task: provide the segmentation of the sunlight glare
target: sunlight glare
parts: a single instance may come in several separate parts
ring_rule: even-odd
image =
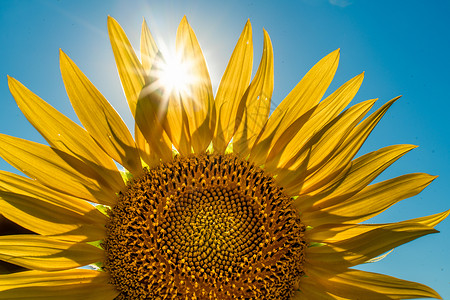
[[[164,61],[160,61],[158,78],[160,86],[164,88],[166,92],[170,94],[174,92],[178,94],[189,94],[190,77],[189,74],[189,67],[188,63],[184,62],[176,55],[170,55],[164,54]]]

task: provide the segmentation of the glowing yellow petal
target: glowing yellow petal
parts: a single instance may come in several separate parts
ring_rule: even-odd
[[[54,205],[62,207],[69,211],[80,215],[84,215],[86,222],[93,223],[104,224],[107,219],[107,217],[96,209],[90,204],[85,201],[56,191],[43,186],[36,181],[30,179],[16,174],[4,171],[0,171],[0,191],[23,195],[39,199],[41,201]]]
[[[142,66],[146,76],[149,76],[150,71],[152,66],[152,62],[156,55],[158,51],[157,46],[144,18],[141,29],[140,49]],[[159,158],[157,154],[151,151],[150,143],[148,143],[136,123],[135,125],[135,137],[136,145],[138,148],[142,159],[147,165],[151,167],[159,163]]]
[[[124,31],[115,19],[109,16],[108,17],[108,31],[120,79],[121,79],[123,89],[125,94],[131,111],[134,117],[136,110],[136,104],[140,93],[145,83],[145,73],[142,66],[137,57]]]
[[[450,210],[436,214],[395,223],[381,224],[328,224],[319,226],[305,232],[305,236],[308,241],[331,244],[338,244],[346,240],[352,239],[365,234],[371,231],[381,231],[381,229],[385,229],[389,230],[392,228],[399,228],[399,231],[405,230],[409,230],[408,228],[411,224],[415,224],[428,227],[431,229],[447,217],[450,212]],[[402,228],[403,224],[405,228]]]
[[[169,97],[166,118],[165,129],[170,139],[174,145],[181,155],[185,156],[191,153],[191,140],[188,117],[186,109],[186,104],[183,100],[179,94],[174,94]]]
[[[0,191],[0,211],[6,218],[23,227],[39,234],[48,235],[66,235],[60,239],[75,241],[95,241],[103,238],[106,234],[105,229],[103,224],[92,223],[89,219],[89,215],[80,215],[53,203],[23,195],[5,192]],[[90,216],[97,214],[94,207]]]
[[[271,41],[268,34],[264,29],[264,44],[262,56],[257,72],[243,98],[241,105],[245,105],[242,120],[235,134],[233,144],[233,151],[240,154],[242,157],[246,157],[267,120],[270,110],[271,96],[272,98],[274,76],[273,69],[273,50]]]
[[[84,163],[76,158],[64,152],[41,144],[1,134],[0,135],[0,155],[9,163],[30,177],[36,179],[39,183],[52,189],[97,203],[110,205],[115,203],[115,191],[105,189],[106,183],[99,185],[104,179],[90,168]]]
[[[93,168],[106,179],[111,188],[118,190],[123,188],[124,184],[115,164],[99,147],[84,129],[66,117],[36,95],[29,90],[18,81],[8,76],[8,82],[10,90],[23,114],[48,142],[52,147],[73,155]]]
[[[290,195],[299,195],[303,187],[306,176],[311,174],[328,161],[339,148],[346,137],[360,121],[373,105],[374,100],[369,100],[353,106],[338,116],[321,130],[314,134],[301,150],[293,157],[296,161],[292,166],[288,167],[278,168],[276,160],[271,162],[265,167],[270,171],[278,175],[276,180],[283,186]]]
[[[145,72],[134,51],[124,31],[114,18],[108,16],[108,31],[119,74],[126,97],[132,113],[135,117],[141,133],[142,133],[152,149],[149,154],[145,149],[145,144],[138,133],[136,137],[140,143],[140,151],[147,154],[147,158],[155,153],[163,160],[167,160],[171,159],[172,153],[171,145],[167,135],[163,132],[161,124],[155,124],[156,119],[153,115],[153,112],[161,122],[161,111],[165,115],[167,108],[158,103],[156,108],[152,107],[155,103],[149,104],[148,101],[138,101],[145,84]],[[154,42],[149,31],[143,23],[143,37],[142,48],[145,49],[143,54],[148,56],[142,60],[145,61],[146,67],[150,69],[150,56],[154,56],[153,51],[157,51],[156,45],[151,44]],[[138,102],[141,102],[139,106]]]
[[[250,82],[253,60],[253,52],[252,31],[250,21],[247,21],[235,48],[219,85],[215,101],[215,106],[217,114],[217,119],[213,141],[214,150],[220,153],[223,153],[235,132],[239,124],[235,121],[241,117],[238,112],[240,102]]]
[[[77,300],[81,299],[92,300],[112,300],[117,296],[118,292],[112,285],[108,284],[109,276],[106,272],[100,272],[91,270],[79,269],[70,270],[47,272],[33,270],[4,275],[0,275],[0,299],[11,300],[17,299],[26,300],[58,300],[62,299],[69,300]]]
[[[375,225],[338,225],[334,227],[335,231],[331,231],[332,225],[325,225],[315,228],[313,233],[308,233],[311,241],[315,240],[318,236],[329,236],[327,245],[316,247],[311,247],[306,250],[305,256],[309,264],[317,266],[323,266],[327,268],[333,268],[340,269],[360,264],[374,257],[378,256],[391,249],[425,235],[438,232],[433,228],[410,220],[398,223]],[[339,231],[340,236],[334,238],[333,235],[337,235]],[[326,230],[330,231],[327,234]]]
[[[328,291],[322,286],[318,285],[317,281],[308,277],[303,277],[300,282],[299,290],[294,293],[292,300],[336,300],[334,299],[341,300],[356,300],[354,299],[345,298],[334,295]]]
[[[252,150],[251,159],[258,165],[263,164],[275,141],[298,119],[304,115],[308,114],[307,118],[303,117],[303,123],[307,121],[314,111],[309,111],[318,104],[332,80],[337,69],[339,58],[339,49],[328,55],[317,63],[303,78],[278,106],[270,117],[261,135],[257,140],[255,145]]]
[[[425,225],[431,227],[435,227],[435,226],[446,218],[447,218],[450,213],[450,210],[448,210],[443,212],[428,216],[422,217],[417,218],[409,220],[408,222],[414,222]]]
[[[138,150],[130,133],[123,121],[117,113],[103,96],[67,55],[61,51],[60,54],[60,63],[61,71],[66,90],[73,107],[83,125],[106,153],[132,173],[139,174],[142,168]]]
[[[191,78],[190,82],[186,83],[188,92],[180,95],[188,117],[189,126],[192,146],[196,153],[204,152],[211,142],[212,136],[212,121],[214,104],[212,88],[210,77],[202,51],[194,32],[184,16],[177,30],[176,44],[177,52],[181,57],[181,63],[185,65]]]
[[[151,147],[141,132],[137,124],[135,124],[135,139],[136,145],[139,150],[140,155],[142,160],[150,167],[156,166],[159,162],[160,160],[158,156],[155,152],[151,150]]]
[[[349,299],[365,299],[369,300],[390,299],[437,298],[442,299],[433,289],[421,284],[396,278],[390,276],[374,273],[350,269],[338,274],[329,273],[326,270],[314,269],[309,272],[312,280],[316,280],[323,289],[337,295],[345,297]]]
[[[352,197],[334,205],[310,212],[303,212],[302,217],[302,221],[313,227],[329,223],[358,223],[366,220],[382,212],[394,204],[402,200],[413,196],[419,193],[437,177],[422,173],[415,174],[409,174],[371,185],[365,188]]]
[[[304,122],[294,122],[280,137],[275,143],[267,159],[268,161],[275,160],[278,168],[285,168],[289,166],[288,162],[310,141],[312,136],[323,130],[324,125],[328,127],[333,123],[327,123],[337,117],[340,112],[347,106],[356,94],[362,84],[364,72],[348,81],[332,94],[322,101],[319,104],[309,119]],[[328,138],[323,135],[319,140],[328,140],[336,137],[335,133]],[[338,126],[350,126],[347,124]]]
[[[399,97],[398,97],[389,101],[359,124],[348,134],[337,150],[333,154],[316,172],[308,177],[306,181],[307,186],[302,186],[302,193],[306,193],[310,192],[316,188],[321,187],[332,180],[344,170],[349,167],[349,164],[373,129],[388,109]]]
[[[31,269],[46,271],[62,270],[75,268],[103,260],[104,251],[103,250],[85,243],[75,243],[58,240],[44,236],[28,234],[30,235],[21,234],[23,235],[9,235],[0,237],[0,260],[6,261],[21,266]]]
[[[68,239],[74,241],[93,241],[102,239],[105,234],[105,230],[104,225],[107,219],[107,217],[87,202],[46,188],[35,181],[29,179],[9,172],[0,171],[0,211],[5,217],[21,226],[39,234],[48,235],[58,235],[65,234],[64,239]]]
[[[91,282],[96,279],[102,279],[106,283],[108,279],[108,273],[84,269],[73,269],[71,270],[49,272],[33,270],[4,275],[0,275],[0,291],[3,291],[16,288],[30,286],[61,286],[71,284],[82,284]]]
[[[352,161],[348,169],[342,172],[332,180],[328,182],[323,182],[317,183],[317,187],[310,186],[305,182],[304,189],[314,189],[318,190],[320,185],[320,192],[308,195],[298,197],[295,201],[295,205],[302,209],[302,211],[310,211],[317,210],[341,202],[357,193],[363,189],[388,167],[405,154],[418,146],[411,145],[395,145],[383,148],[379,150],[368,153]]]
[[[163,128],[167,121],[168,102],[163,99],[163,92],[160,87],[154,85],[155,78],[150,75],[148,84],[143,88],[141,93],[137,102],[135,119],[139,129],[150,146],[150,154],[153,152],[159,156],[164,161],[172,160],[172,144]],[[151,75],[156,67],[152,65]],[[161,59],[159,54],[156,59]]]
[[[140,46],[141,58],[141,59],[143,70],[146,72],[147,76],[152,66],[152,62],[158,51],[158,49],[145,20],[144,18],[142,25],[141,32]]]

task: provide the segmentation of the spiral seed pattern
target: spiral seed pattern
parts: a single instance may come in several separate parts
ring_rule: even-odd
[[[203,154],[181,158],[177,156],[173,161],[145,171],[144,175],[131,181],[125,192],[119,195],[118,203],[110,212],[110,219],[107,225],[107,237],[103,244],[106,253],[105,270],[110,273],[112,282],[120,292],[118,299],[289,299],[303,274],[304,234],[305,227],[300,221],[298,214],[292,206],[291,201],[263,170],[233,155],[221,155]]]

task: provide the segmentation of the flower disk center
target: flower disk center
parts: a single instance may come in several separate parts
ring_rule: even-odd
[[[166,220],[161,226],[163,249],[167,249],[166,253],[178,262],[183,258],[187,265],[199,272],[213,273],[230,276],[232,271],[244,257],[251,257],[258,252],[259,244],[263,242],[263,235],[260,229],[262,224],[258,209],[250,204],[251,200],[248,196],[240,194],[236,188],[222,187],[216,187],[203,190],[184,193],[175,204],[170,205]]]
[[[288,299],[303,275],[304,234],[305,228],[291,204],[292,200],[282,192],[271,176],[266,175],[262,170],[233,155],[219,155],[203,154],[181,158],[177,157],[173,161],[145,171],[143,175],[131,181],[125,191],[119,195],[118,204],[110,211],[110,219],[107,225],[107,236],[103,245],[106,251],[105,270],[111,274],[111,282],[121,292],[117,299]]]

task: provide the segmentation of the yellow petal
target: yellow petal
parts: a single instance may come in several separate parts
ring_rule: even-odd
[[[124,122],[117,113],[103,96],[75,64],[64,52],[60,51],[60,66],[63,79],[67,93],[74,109],[83,124],[91,135],[107,154],[131,172],[137,174],[141,172],[142,168],[138,150],[130,133]]]
[[[65,235],[65,237],[58,238],[73,241],[94,241],[105,238],[105,231],[104,224],[94,223],[89,219],[90,215],[80,215],[53,203],[23,195],[0,191],[0,210],[5,217],[17,224],[27,229],[42,235]],[[94,207],[92,213],[96,214]]]
[[[110,187],[118,191],[125,186],[115,164],[99,147],[84,129],[66,117],[36,95],[29,90],[18,81],[13,78],[8,76],[8,82],[10,90],[23,114],[48,142],[52,147],[73,155],[87,164],[105,177]]]
[[[276,108],[270,117],[261,136],[257,140],[250,157],[257,165],[263,164],[275,141],[277,141],[281,134],[298,119],[308,113],[308,118],[303,117],[302,123],[306,122],[313,113],[312,109],[318,104],[332,80],[337,69],[339,58],[339,49],[328,55],[317,63],[303,78],[297,85]]]
[[[48,237],[37,235],[9,235],[0,237],[0,260],[6,261],[26,268],[44,271],[62,270],[75,268],[104,260],[104,252],[103,250],[85,243],[75,243],[58,240]]]
[[[381,229],[385,229],[389,230],[392,228],[400,228],[400,230],[409,230],[408,228],[411,224],[415,224],[428,227],[431,229],[443,220],[449,215],[450,211],[445,211],[440,213],[428,216],[417,218],[395,223],[381,224],[327,224],[319,226],[305,232],[305,238],[311,242],[317,242],[331,244],[338,244],[344,241],[356,238],[371,231],[381,231]]]
[[[138,101],[140,97],[147,99],[148,94],[153,94],[154,90],[147,93],[141,94],[143,90],[146,81],[144,68],[139,61],[124,31],[115,19],[109,16],[108,19],[108,30],[119,74],[126,97],[132,113],[135,118],[141,132],[149,144],[152,150],[149,152],[154,152],[165,161],[171,159],[172,153],[172,149],[167,136],[163,131],[162,124],[157,123],[163,120],[167,111],[167,105],[161,105],[160,101],[160,97],[149,95],[153,100]],[[154,67],[150,64],[150,58],[157,49],[153,47],[152,43],[153,39],[149,31],[145,30],[146,25],[143,23],[143,38],[142,47],[146,48],[145,52],[148,56],[148,60],[143,58],[143,62],[146,61],[146,68]],[[157,99],[157,108],[153,107],[155,104],[155,99]],[[139,145],[143,145],[142,138]],[[147,70],[148,74],[152,72]],[[144,150],[144,147],[139,150]]]
[[[329,223],[358,223],[366,220],[384,211],[394,204],[402,200],[413,196],[419,193],[437,177],[422,173],[415,174],[409,174],[371,185],[365,188],[352,197],[337,204],[314,211],[307,212],[303,212],[302,217],[302,221],[313,227]]]
[[[92,169],[76,158],[64,152],[41,144],[1,134],[0,135],[0,156],[13,166],[41,184],[57,191],[98,203],[110,205],[114,204],[116,200],[115,191],[104,189],[105,184],[100,184],[104,179]]]
[[[431,227],[415,222],[406,221],[397,223],[376,225],[323,225],[313,229],[315,231],[307,234],[310,241],[318,240],[325,241],[319,237],[328,236],[327,241],[329,241],[327,245],[316,247],[311,247],[306,250],[305,256],[311,265],[322,266],[332,269],[341,269],[363,263],[372,258],[378,256],[391,249],[425,235],[439,232]]]
[[[332,94],[322,101],[319,104],[309,119],[305,122],[294,122],[280,137],[275,143],[267,159],[268,161],[275,160],[278,168],[285,168],[290,166],[289,162],[295,157],[298,152],[311,140],[312,136],[323,130],[325,126],[330,127],[329,122],[338,116],[338,115],[350,102],[354,97],[362,84],[364,72],[348,81]],[[326,139],[325,135],[321,140]],[[336,137],[334,135],[330,137]],[[340,126],[345,126],[341,124]]]
[[[142,66],[137,57],[124,31],[115,19],[109,16],[108,17],[108,31],[120,79],[131,111],[134,117],[135,114],[137,101],[140,93],[145,83],[145,73]]]
[[[142,25],[141,36],[141,59],[143,68],[147,77],[147,81],[151,81],[152,79],[152,69],[156,58],[157,60],[158,49],[145,20],[144,20]],[[159,163],[158,151],[152,151],[152,147],[147,141],[138,126],[136,127],[135,136],[136,142],[140,151],[142,158],[149,166],[153,166]],[[171,145],[171,141],[164,131],[162,133],[163,137],[161,139],[163,145],[162,147],[169,150]],[[172,123],[172,128],[177,129],[182,128],[181,124],[176,124]],[[184,148],[188,148],[188,152],[190,153],[190,146],[184,139]],[[158,148],[161,146],[155,147],[155,144],[153,148]],[[171,132],[169,127],[169,132]],[[149,85],[149,82],[146,83]]]
[[[190,78],[185,87],[189,92],[180,95],[187,114],[190,117],[188,118],[192,147],[196,153],[204,152],[211,142],[212,136],[212,112],[214,105],[213,95],[211,82],[205,59],[195,34],[191,27],[188,23],[186,17],[183,17],[177,32],[176,43],[177,53],[181,58],[181,63],[187,67]]]
[[[443,212],[428,216],[422,217],[417,218],[409,220],[409,222],[414,222],[425,225],[430,227],[434,227],[450,215],[450,210],[448,210]]]
[[[326,290],[334,294],[345,297],[349,299],[365,299],[369,300],[390,299],[404,299],[427,298],[434,298],[443,299],[433,289],[421,284],[396,278],[390,276],[374,273],[350,269],[339,274],[333,274],[323,270],[314,269],[310,272],[311,280],[315,280]]]
[[[323,186],[323,184],[331,181],[344,170],[349,167],[351,161],[358,151],[368,136],[389,108],[399,97],[397,97],[389,101],[379,109],[364,120],[349,133],[336,151],[334,151],[331,157],[327,159],[326,163],[320,165],[320,168],[313,174],[308,177],[306,181],[306,185],[302,187],[302,193],[308,193],[319,186]]]
[[[240,154],[241,156],[246,157],[267,120],[270,110],[270,106],[273,89],[274,74],[273,71],[273,50],[271,41],[268,34],[264,29],[264,44],[262,56],[257,72],[243,98],[242,103],[245,107],[242,119],[234,137],[233,146],[233,151]]]
[[[10,300],[17,299],[26,300],[24,299],[33,300],[39,299],[46,300],[61,300],[59,299],[74,300],[84,299],[89,300],[112,300],[117,296],[118,292],[112,285],[108,284],[109,278],[108,273],[82,269],[47,272],[33,270],[4,275],[0,275],[0,299],[6,299]]]
[[[149,77],[148,83],[142,90],[137,103],[135,119],[140,131],[150,146],[150,153],[154,152],[164,161],[168,161],[172,159],[172,144],[168,136],[164,130],[164,125],[168,130],[167,125],[168,97],[157,83],[157,79],[151,75]],[[157,74],[158,66],[154,64],[149,74]],[[162,59],[161,54],[158,53],[156,59],[158,60]]]
[[[363,189],[388,167],[405,154],[418,146],[411,145],[395,145],[383,148],[364,155],[352,161],[349,168],[337,176],[329,182],[322,182],[316,183],[316,187],[305,184],[304,189],[316,190],[320,189],[320,192],[298,197],[295,205],[305,211],[315,211],[343,201],[351,197]]]
[[[167,133],[175,148],[179,151],[181,155],[185,156],[191,154],[191,140],[189,124],[188,117],[186,109],[186,104],[183,100],[179,94],[172,94],[168,96],[168,101],[167,112],[164,126]]]
[[[347,136],[370,109],[374,103],[374,100],[369,100],[364,102],[354,105],[331,121],[328,125],[313,135],[300,151],[292,158],[296,160],[291,166],[287,167],[278,168],[275,160],[267,164],[266,168],[271,172],[278,175],[277,180],[286,190],[291,195],[299,195],[303,187],[306,176],[312,173],[328,162],[328,161],[335,153],[339,148]]]
[[[56,191],[43,186],[36,181],[30,179],[16,174],[4,171],[0,171],[0,191],[23,195],[35,198],[50,205],[53,205],[61,207],[73,213],[80,215],[84,215],[87,223],[93,223],[104,224],[108,218],[104,214],[99,211],[92,205],[83,200]]]
[[[135,139],[136,145],[139,150],[139,151],[141,158],[150,168],[157,165],[159,162],[159,157],[155,152],[151,150],[151,146],[150,145],[145,138],[139,128],[137,124],[135,122]]]
[[[292,300],[306,300],[304,299],[313,300],[333,300],[335,299],[340,300],[354,300],[356,299],[343,298],[335,295],[331,293],[325,288],[323,286],[319,285],[317,281],[309,277],[303,277],[300,282],[299,290],[294,293]]]
[[[253,52],[252,31],[250,21],[247,21],[231,57],[224,74],[219,85],[215,101],[215,106],[217,114],[217,118],[213,140],[214,150],[220,153],[223,153],[234,134],[239,124],[237,118],[241,118],[238,113],[239,104],[250,82],[253,60]]]
[[[21,226],[39,234],[46,235],[60,235],[65,234],[64,239],[74,241],[93,241],[101,239],[105,236],[105,231],[104,224],[106,223],[107,217],[90,204],[83,200],[48,189],[36,182],[27,178],[8,172],[0,171],[0,210],[5,217]]]
[[[141,59],[143,70],[146,72],[147,76],[152,66],[152,62],[158,51],[158,49],[145,20],[144,18],[142,25],[141,32],[140,46],[141,58]]]

